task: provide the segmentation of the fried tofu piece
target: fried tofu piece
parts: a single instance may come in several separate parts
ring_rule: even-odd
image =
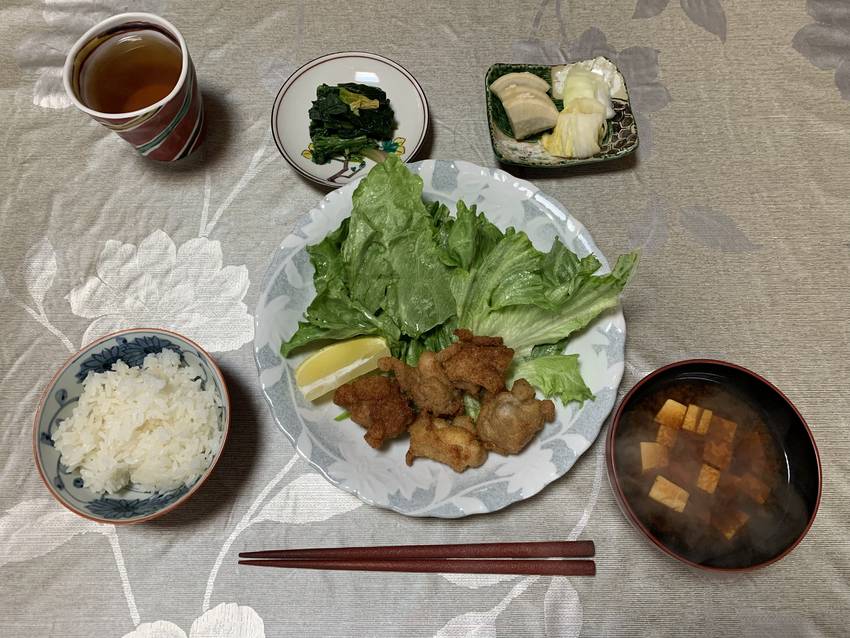
[[[764,504],[770,494],[771,488],[756,476],[750,473],[747,473],[740,477],[737,483],[738,489],[757,503]]]
[[[333,400],[335,404],[347,410],[354,422],[367,429],[364,438],[370,446],[379,450],[386,440],[398,437],[405,432],[414,419],[414,413],[402,393],[398,382],[393,378],[382,376],[364,376],[337,388],[334,393]]]
[[[514,351],[504,345],[501,337],[474,336],[468,329],[458,329],[453,332],[460,339],[435,355],[447,376],[456,387],[476,397],[483,388],[492,394],[505,390],[505,375],[513,359]]]
[[[706,464],[702,464],[697,480],[696,484],[698,488],[710,494],[713,494],[717,488],[720,477],[720,471]]]
[[[460,412],[463,406],[461,393],[451,382],[433,352],[427,351],[421,354],[416,368],[410,367],[400,360],[390,357],[384,357],[379,360],[379,368],[384,371],[392,371],[405,394],[415,403],[418,408],[439,416],[452,416]]]
[[[689,496],[689,492],[659,474],[656,478],[649,492],[649,497],[656,501],[677,512],[681,513],[685,508],[687,504]]]
[[[733,450],[731,444],[723,441],[710,439],[706,441],[703,454],[703,460],[707,463],[721,470],[727,469],[731,463]]]
[[[682,429],[693,432],[697,430],[700,417],[703,410],[701,407],[693,404],[689,404],[686,411],[682,424]]]
[[[672,448],[675,444],[679,431],[678,429],[664,425],[660,425],[657,433],[656,442],[668,448]]]
[[[744,512],[737,510],[720,510],[713,512],[711,520],[711,525],[726,538],[727,541],[731,540],[746,523],[749,519],[749,515]]]
[[[686,406],[672,399],[667,399],[666,401],[654,418],[655,422],[668,427],[676,429],[680,428],[684,419],[687,410]]]
[[[733,454],[733,443],[737,427],[736,423],[714,415],[707,433],[703,456],[703,460],[709,464],[721,470],[727,469],[731,462]]]
[[[730,444],[734,441],[737,425],[735,422],[721,418],[715,415],[712,420],[707,435],[712,439]]]
[[[478,467],[484,463],[487,457],[487,450],[472,432],[464,428],[453,425],[442,419],[435,419],[426,412],[421,412],[409,429],[410,437],[410,446],[406,456],[406,462],[408,466],[412,465],[415,458],[424,457],[446,464],[457,472],[462,472],[471,467]]]
[[[696,430],[697,434],[702,435],[706,434],[708,432],[713,415],[712,410],[704,409],[700,415]]]
[[[663,468],[667,466],[669,462],[669,448],[666,447],[656,442],[641,442],[640,447],[642,470],[644,472],[655,469]]]
[[[479,437],[487,448],[500,454],[517,454],[526,446],[546,422],[552,422],[555,418],[555,406],[551,400],[539,400],[535,398],[535,389],[524,379],[516,379],[511,390],[487,396],[482,403],[476,426]]]

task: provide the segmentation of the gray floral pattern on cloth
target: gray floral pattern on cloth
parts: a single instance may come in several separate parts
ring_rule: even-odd
[[[644,159],[652,153],[652,134],[648,115],[666,107],[671,100],[670,93],[660,78],[659,51],[650,47],[634,46],[618,50],[609,44],[605,33],[596,27],[587,28],[574,42],[568,41],[566,23],[562,13],[561,0],[555,0],[553,8],[559,31],[559,40],[548,40],[540,37],[540,31],[550,0],[544,0],[533,18],[530,37],[513,42],[512,48],[512,61],[517,63],[556,64],[603,56],[615,63],[626,79],[640,139],[637,155]]]
[[[793,38],[793,47],[819,69],[834,69],[835,84],[844,100],[850,100],[850,6],[846,0],[807,0],[807,11],[816,21],[802,27]]]
[[[106,243],[97,262],[96,273],[70,292],[68,298],[73,314],[93,320],[83,336],[84,343],[122,329],[143,326],[154,326],[168,328],[199,342],[211,351],[224,351],[236,349],[253,338],[253,320],[243,300],[249,285],[248,272],[245,266],[224,266],[220,242],[203,237],[193,238],[177,247],[172,239],[162,230],[156,230],[136,246],[109,239]]]
[[[0,442],[0,635],[5,636],[141,638],[389,637],[636,636],[844,636],[850,583],[841,568],[850,561],[845,529],[850,518],[850,481],[847,476],[846,295],[833,283],[847,278],[848,131],[850,15],[846,0],[714,2],[655,0],[591,3],[539,0],[496,10],[490,0],[453,3],[310,3],[287,0],[208,4],[178,0],[18,0],[0,5],[0,105],[6,121],[0,176]],[[763,373],[793,399],[815,432],[825,468],[823,508],[808,537],[782,562],[750,575],[711,577],[677,564],[646,543],[620,513],[605,477],[604,441],[598,440],[566,475],[528,500],[497,513],[451,521],[415,520],[369,506],[331,485],[295,453],[264,404],[250,345],[259,284],[276,247],[325,194],[292,174],[267,135],[272,97],[290,72],[320,54],[362,48],[397,60],[422,83],[431,105],[433,139],[422,157],[494,165],[484,108],[483,72],[496,61],[559,63],[598,52],[611,56],[629,80],[642,146],[629,162],[570,171],[525,171],[521,175],[565,205],[611,255],[640,246],[643,259],[622,303],[628,326],[623,382],[612,401],[657,367],[689,356],[729,359]],[[31,423],[42,390],[65,358],[90,334],[167,312],[156,323],[192,333],[223,367],[231,394],[234,416],[227,448],[209,482],[185,504],[161,520],[130,527],[97,524],[66,511],[50,497],[33,465]],[[156,12],[180,27],[193,54],[209,111],[208,145],[193,160],[167,167],[143,161],[110,132],[68,106],[61,83],[61,66],[70,43],[100,19],[125,10]],[[237,566],[238,552],[270,548],[560,539],[597,540],[597,577],[563,579],[497,575],[294,572]],[[612,355],[594,332],[590,353],[602,363]],[[434,178],[452,190],[458,176],[446,169]],[[184,290],[176,280],[185,274],[196,290]]]
[[[726,41],[727,27],[726,15],[720,0],[680,0],[680,6],[690,20],[707,31],[719,37],[722,42]],[[632,18],[650,18],[658,15],[667,8],[670,0],[637,0]]]
[[[684,206],[674,215],[658,193],[651,193],[646,206],[641,210],[635,211],[628,224],[628,231],[631,248],[641,249],[645,254],[653,254],[662,249],[667,242],[670,223],[675,219],[694,241],[706,247],[725,253],[744,253],[757,250],[761,247],[749,239],[734,219],[720,210],[706,206]]]

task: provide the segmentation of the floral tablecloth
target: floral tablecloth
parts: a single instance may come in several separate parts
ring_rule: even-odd
[[[4,151],[0,157],[0,538],[0,635],[11,636],[170,638],[293,636],[782,636],[845,635],[850,598],[850,392],[850,291],[850,6],[846,0],[614,0],[602,2],[245,2],[6,0],[0,9],[0,108]],[[423,156],[495,165],[487,134],[482,77],[492,62],[547,62],[606,55],[617,63],[629,82],[642,143],[636,157],[614,164],[557,173],[516,171],[564,204],[610,256],[640,246],[644,259],[622,302],[629,326],[623,392],[654,367],[689,356],[723,357],[759,371],[785,390],[813,426],[824,464],[824,502],[810,534],[795,552],[775,566],[743,576],[717,577],[691,571],[654,550],[626,523],[610,493],[599,440],[567,475],[531,499],[494,514],[450,521],[412,519],[371,507],[329,485],[300,459],[273,422],[260,394],[251,350],[254,308],[264,270],[279,241],[323,194],[289,169],[270,140],[269,114],[275,90],[299,64],[330,51],[359,49],[387,55],[408,68],[424,86],[432,111],[433,138]],[[235,408],[231,440],[210,482],[185,506],[156,522],[118,529],[78,519],[52,502],[31,459],[31,422],[41,389],[68,354],[93,338],[123,327],[155,325],[176,329],[214,352],[228,378]],[[174,167],[137,158],[123,142],[69,106],[59,79],[65,52],[85,29],[110,14],[129,9],[154,11],[173,21],[185,34],[203,87],[210,136],[202,153]],[[236,553],[258,547],[577,538],[596,539],[599,575],[584,579],[294,572],[237,568]]]

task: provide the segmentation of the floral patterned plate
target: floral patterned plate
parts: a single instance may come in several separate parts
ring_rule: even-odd
[[[485,87],[488,121],[492,147],[499,161],[505,164],[545,168],[562,168],[617,159],[627,156],[637,149],[639,142],[636,122],[631,107],[625,80],[614,63],[604,57],[600,56],[593,59],[572,63],[601,74],[608,82],[611,92],[614,115],[607,123],[605,134],[600,144],[600,152],[588,158],[567,158],[550,155],[542,146],[537,135],[519,142],[511,136],[510,124],[500,101],[489,89],[492,82],[503,75],[515,72],[529,72],[539,76],[551,84],[552,66],[529,64],[495,64],[490,67],[485,77]],[[559,111],[563,106],[560,100],[553,100]]]
[[[274,140],[281,154],[297,172],[308,179],[330,187],[338,187],[365,173],[374,163],[367,159],[354,163],[337,159],[323,165],[313,164],[309,130],[309,109],[316,96],[316,88],[323,83],[333,85],[345,82],[354,82],[376,86],[385,91],[395,115],[397,126],[395,138],[381,142],[384,152],[397,154],[406,161],[415,155],[424,141],[429,123],[429,108],[422,88],[412,75],[396,62],[375,54],[363,52],[340,52],[323,56],[307,63],[295,71],[286,81],[278,92],[272,111],[271,123]]]
[[[571,341],[567,352],[580,354],[582,376],[596,396],[581,407],[557,405],[557,420],[547,426],[520,455],[505,457],[492,453],[484,465],[458,475],[446,466],[420,458],[411,467],[405,466],[406,439],[395,440],[386,450],[376,451],[363,442],[363,429],[350,421],[334,421],[340,410],[329,399],[314,403],[305,400],[294,384],[293,372],[305,355],[282,359],[278,353],[282,340],[291,336],[315,292],[312,281],[313,270],[304,247],[320,241],[351,213],[351,197],[356,185],[352,183],[330,193],[296,225],[295,231],[283,239],[266,274],[256,313],[255,350],[261,385],[276,422],[301,454],[334,485],[355,494],[366,502],[408,515],[450,518],[492,512],[533,495],[568,471],[594,441],[613,405],[624,366],[625,321],[619,308],[600,317]],[[409,165],[423,179],[425,199],[442,201],[453,208],[458,199],[477,204],[500,229],[512,226],[525,231],[537,247],[548,251],[556,235],[578,255],[596,254],[606,271],[609,265],[583,226],[558,203],[531,184],[501,171],[459,161],[426,160]]]
[[[44,483],[59,502],[74,513],[97,522],[121,524],[142,522],[167,513],[188,499],[210,475],[223,449],[229,428],[230,410],[228,394],[221,372],[208,354],[193,342],[175,333],[160,329],[129,329],[104,337],[89,344],[65,363],[46,388],[35,419],[33,447],[36,464]],[[196,368],[203,384],[212,384],[220,401],[219,426],[222,432],[221,446],[206,471],[191,485],[185,485],[168,492],[145,492],[130,487],[115,495],[95,494],[85,487],[78,472],[70,472],[62,463],[60,455],[53,445],[52,433],[62,420],[70,416],[82,391],[82,383],[89,373],[109,371],[116,361],[121,360],[131,367],[140,366],[147,354],[160,352],[164,349],[174,350],[183,362]]]

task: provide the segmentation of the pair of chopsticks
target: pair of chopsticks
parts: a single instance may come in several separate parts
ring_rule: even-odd
[[[463,573],[562,576],[595,576],[595,562],[589,559],[595,555],[594,541],[546,541],[539,542],[388,546],[275,550],[244,552],[239,554],[239,565],[246,565],[298,569],[433,573]]]

